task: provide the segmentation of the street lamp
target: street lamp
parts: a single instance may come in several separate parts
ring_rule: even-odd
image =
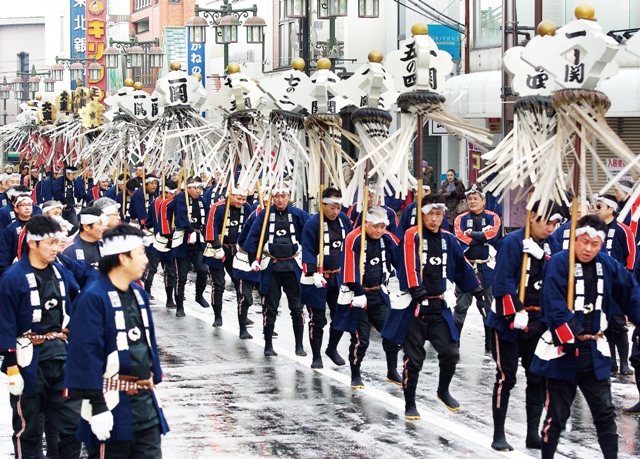
[[[7,101],[10,97],[11,88],[8,83],[5,76],[3,76],[2,86],[0,86],[0,98],[3,102],[3,125],[7,125],[7,116],[6,105]]]
[[[237,28],[241,25],[247,26],[247,42],[251,44],[258,44],[264,42],[263,29],[266,25],[263,18],[257,16],[257,5],[247,8],[240,8],[234,9],[228,0],[224,0],[221,9],[203,8],[197,5],[195,7],[195,16],[188,19],[186,26],[188,31],[191,44],[204,44],[206,40],[206,27],[211,26],[216,28],[216,43],[223,44],[224,50],[224,69],[227,70],[229,58],[228,53],[228,43],[237,43]],[[242,18],[247,18],[243,24],[240,20]],[[254,13],[251,18],[248,13]]]
[[[63,58],[56,56],[56,63],[50,67],[50,75],[54,81],[63,81],[64,77],[64,69],[69,69],[71,81],[75,82],[79,85],[84,85],[85,62],[92,62],[88,67],[89,71],[89,79],[93,81],[99,80],[102,70],[101,64],[97,63],[95,57],[84,58],[80,58],[76,55],[71,58]]]
[[[126,69],[131,69],[133,73],[139,72],[139,75],[131,75],[134,79],[142,81],[144,87],[149,87],[153,86],[153,73],[142,74],[143,71],[151,72],[151,69],[159,69],[163,67],[163,62],[165,53],[159,46],[159,38],[146,41],[139,41],[134,31],[132,32],[129,40],[116,40],[112,38],[109,39],[109,46],[104,50],[103,54],[106,58],[106,67],[110,69],[115,69],[121,67],[121,59],[124,58]],[[123,68],[123,79],[126,79],[126,70]]]
[[[48,71],[42,71],[40,72],[36,71],[35,66],[32,66],[31,72],[24,72],[16,71],[16,78],[12,81],[12,85],[14,93],[14,98],[17,100],[23,100],[23,96],[25,88],[25,82],[29,92],[31,93],[31,98],[35,99],[35,93],[39,91],[40,85],[41,77],[49,77],[50,79],[51,73]],[[48,92],[53,92],[54,88],[46,84],[44,89]],[[26,82],[23,76],[27,77]]]

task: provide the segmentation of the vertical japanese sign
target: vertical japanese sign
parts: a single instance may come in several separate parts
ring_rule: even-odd
[[[102,100],[106,92],[106,87],[105,58],[103,54],[106,44],[106,13],[105,2],[98,0],[86,0],[86,42],[87,58],[95,57],[97,61],[102,67],[99,79],[93,81],[87,76],[87,86],[91,88],[93,92],[98,92],[92,88],[97,88],[101,90],[100,100]]]
[[[84,58],[86,50],[86,17],[85,13],[86,9],[86,0],[70,0],[70,42],[69,57],[77,56],[79,58]],[[75,89],[76,85],[73,80],[71,83],[71,88]]]
[[[205,48],[204,44],[193,44],[188,41],[187,45],[188,49],[188,66],[187,71],[188,75],[193,75],[193,73],[198,73],[203,76],[201,82],[204,87],[206,87],[206,83],[205,54]],[[187,36],[189,35],[187,32]]]
[[[477,180],[481,167],[481,157],[482,151],[475,145],[468,142],[468,184],[470,185],[477,182]]]

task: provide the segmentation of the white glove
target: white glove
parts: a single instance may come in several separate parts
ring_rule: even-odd
[[[221,246],[220,248],[214,250],[214,253],[213,258],[216,259],[223,260],[224,262],[225,254],[224,250]]]
[[[260,270],[260,262],[259,264],[258,260],[254,260],[252,264],[251,265],[251,269],[255,272],[259,272]]]
[[[14,375],[8,376],[8,388],[11,395],[19,396],[23,393],[24,387],[24,382],[23,378],[19,372]]]
[[[543,249],[536,243],[531,239],[524,239],[523,242],[523,253],[526,253],[539,260],[543,258],[545,254]]]
[[[367,304],[366,296],[364,295],[358,295],[360,296],[355,296],[352,300],[351,307],[365,308]]]
[[[473,231],[472,229],[468,229],[466,230],[465,230],[463,234],[468,237],[470,237]]]
[[[195,232],[190,233],[188,237],[188,244],[195,244],[197,240],[198,235],[199,234],[194,231]]]
[[[91,426],[91,429],[95,436],[101,441],[105,441],[110,438],[110,433],[113,428],[114,421],[112,413],[110,411],[106,411],[92,417],[90,422]]]
[[[515,329],[524,330],[527,328],[529,317],[527,312],[526,311],[524,312],[520,312],[516,313],[514,319],[513,323]]]
[[[327,283],[323,275],[317,272],[313,274],[313,281],[316,288],[325,288]]]

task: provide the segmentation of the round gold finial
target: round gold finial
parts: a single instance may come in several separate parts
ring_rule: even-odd
[[[134,82],[132,78],[128,78],[124,80],[124,86],[127,87],[132,87],[134,86]]]
[[[381,51],[377,50],[373,50],[368,54],[368,58],[369,62],[381,63],[383,59],[383,54]]]
[[[413,24],[411,28],[411,32],[413,36],[420,35],[427,35],[428,33],[428,28],[426,24],[422,22],[417,22]]]
[[[172,63],[171,61],[170,67],[172,71],[179,71],[181,68],[181,63],[177,61],[173,61]]]
[[[140,82],[135,82],[133,86],[135,90],[142,90],[143,88],[143,84]]]
[[[540,22],[537,28],[537,31],[539,35],[544,36],[555,36],[555,35],[557,28],[553,21],[547,20],[543,20],[545,21]]]
[[[35,102],[33,101],[29,101],[28,100],[27,105],[31,107],[35,106]]]
[[[299,58],[295,58],[292,63],[292,68],[299,71],[303,71],[305,67],[306,64],[303,58],[297,57]]]
[[[41,99],[42,101],[42,97],[41,95],[37,95],[36,98],[36,100],[40,101]]]
[[[596,20],[595,15],[595,11],[593,7],[590,3],[586,2],[582,2],[576,6],[574,12],[576,19],[583,19],[595,21]]]
[[[229,74],[233,74],[241,72],[240,71],[240,66],[239,64],[235,62],[231,62],[227,67],[227,70]]]
[[[196,72],[192,73],[192,76],[198,80],[198,82],[201,82],[202,80],[202,75],[200,73]]]
[[[331,69],[331,61],[327,58],[320,58],[317,63],[317,67],[319,70],[322,69]]]

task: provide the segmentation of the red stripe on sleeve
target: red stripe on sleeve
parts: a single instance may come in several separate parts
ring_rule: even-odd
[[[574,335],[567,323],[566,323],[555,329],[555,332],[557,336],[561,343],[565,343],[569,341],[574,338]]]
[[[346,237],[344,250],[345,250],[344,264],[343,283],[349,283],[356,282],[356,257],[359,257],[359,253],[356,255],[354,247],[356,239],[360,237],[361,230],[352,230]]]
[[[462,217],[468,215],[468,212],[457,216],[454,222],[454,226],[455,236],[466,245],[470,245],[472,238],[468,236],[466,236],[461,228],[462,221]]]
[[[512,298],[510,294],[508,294],[503,296],[502,300],[503,306],[503,315],[506,316],[512,315],[516,313],[516,309]]]
[[[635,266],[636,254],[636,250],[635,238],[630,228],[626,225],[622,223],[618,222],[618,223],[625,233],[625,240],[627,247],[628,254],[627,258],[626,267],[629,271],[633,271]]]
[[[498,234],[500,230],[501,222],[500,217],[495,213],[490,211],[486,211],[484,212],[492,216],[494,220],[494,224],[492,225],[490,229],[485,232],[484,233],[487,240],[489,240],[496,237]]]
[[[417,262],[420,256],[420,252],[416,252],[416,243],[418,226],[412,227],[406,232],[403,245],[403,250],[406,276],[407,280],[408,288],[417,287],[421,285],[421,273],[417,273],[419,268],[416,268]]]

